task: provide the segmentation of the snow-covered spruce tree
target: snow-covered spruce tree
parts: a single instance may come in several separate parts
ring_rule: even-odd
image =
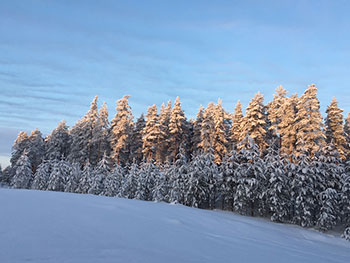
[[[301,155],[304,149],[312,156],[325,144],[325,136],[322,129],[323,127],[322,117],[319,110],[320,106],[319,100],[317,98],[317,90],[316,86],[312,83],[300,98],[297,104],[296,127],[297,131],[296,138],[296,153]]]
[[[335,145],[336,149],[340,155],[340,156],[343,160],[347,156],[346,149],[346,142],[345,135],[343,127],[343,116],[342,114],[343,110],[338,107],[338,103],[334,97],[333,98],[331,103],[326,110],[327,116],[325,119],[326,131],[326,140],[327,144],[331,143],[331,142]]]
[[[65,121],[64,120],[58,124],[57,128],[54,129],[51,133],[51,134],[46,137],[45,142],[45,154],[44,159],[47,160],[52,160],[59,159],[63,156],[65,158],[67,157],[70,149],[70,136],[68,128]]]
[[[10,161],[11,163],[11,167],[14,168],[18,160],[26,149],[28,148],[29,140],[28,136],[26,132],[21,131],[17,136],[17,137],[12,147],[12,152]]]
[[[8,186],[10,185],[14,174],[13,173],[14,169],[11,168],[11,166],[7,166],[2,172],[2,176],[0,180],[0,184],[6,185]]]
[[[128,103],[129,96],[124,96],[123,98],[117,101],[116,114],[112,121],[110,138],[112,151],[112,157],[115,163],[125,165],[129,161],[130,149],[130,141],[134,125],[133,121],[133,117],[132,113],[131,108]]]
[[[78,163],[82,166],[89,161],[92,166],[95,166],[97,163],[96,153],[95,140],[93,141],[94,133],[97,132],[96,127],[98,120],[97,95],[92,102],[89,110],[73,127],[70,131],[71,141],[71,145],[70,152],[67,158],[69,162],[74,163],[74,162]]]
[[[215,163],[220,164],[227,153],[227,145],[228,141],[227,140],[226,127],[225,116],[226,114],[222,106],[222,101],[219,99],[214,111],[213,118],[214,124],[213,145],[212,144]]]
[[[215,207],[216,198],[218,181],[218,170],[216,165],[214,161],[214,157],[212,153],[207,153],[199,152],[193,159],[190,163],[188,167],[188,173],[185,179],[184,190],[184,204],[192,207],[207,208],[214,209]]]
[[[246,110],[246,114],[243,119],[241,125],[241,132],[240,141],[243,141],[246,137],[247,133],[253,139],[255,143],[258,147],[260,152],[263,153],[267,146],[266,140],[267,128],[268,130],[267,123],[267,118],[265,110],[265,107],[263,103],[263,96],[259,91],[249,104]],[[237,146],[240,151],[246,144],[242,143]]]
[[[82,176],[82,172],[80,168],[80,164],[76,163],[72,163],[74,164],[71,164],[71,172],[68,178],[67,178],[64,191],[67,192],[76,193],[79,185],[80,180]]]
[[[31,183],[33,178],[32,167],[28,156],[26,151],[24,151],[19,159],[17,160],[16,165],[15,173],[12,179],[12,181],[11,185],[15,188],[19,188],[26,189],[30,188]]]
[[[296,167],[294,172],[294,176],[291,181],[291,197],[293,208],[293,217],[292,219],[293,223],[298,224],[304,227],[309,227],[314,225],[315,213],[317,202],[316,204],[317,193],[315,190],[315,171],[310,165],[311,161],[305,148],[301,148],[299,154],[294,161],[296,163]]]
[[[84,167],[82,171],[82,174],[77,187],[76,192],[78,193],[87,194],[92,186],[94,177],[94,174],[93,169],[89,162],[87,162]]]
[[[130,146],[130,162],[136,161],[134,162],[139,163],[143,160],[142,147],[143,143],[142,138],[142,133],[145,126],[145,122],[143,113],[137,120],[133,129],[131,137]]]
[[[204,162],[205,160],[205,170],[208,189],[207,196],[208,204],[208,208],[211,209],[215,209],[216,207],[216,202],[219,198],[219,194],[220,192],[218,188],[219,182],[222,180],[219,171],[217,164],[215,162],[215,158],[213,153],[213,149],[210,148],[208,152],[206,153],[204,157],[205,157]]]
[[[139,200],[151,201],[153,198],[152,193],[154,189],[156,180],[159,175],[159,169],[154,165],[152,160],[149,162],[143,162],[140,167],[139,174],[137,178],[137,187],[135,195],[135,198]]]
[[[340,191],[341,187],[340,183],[341,177],[344,172],[344,166],[340,155],[337,150],[335,145],[331,141],[327,146],[323,146],[318,152],[316,152],[314,157],[312,160],[312,166],[315,170],[316,179],[315,186],[318,193],[322,192],[328,188],[334,188],[337,192]]]
[[[215,108],[215,104],[212,102],[210,102],[205,110],[203,115],[203,119],[201,127],[201,141],[199,145],[200,149],[205,153],[209,151],[210,148],[212,148],[213,142],[213,135],[215,131],[215,129],[213,117]]]
[[[267,153],[264,158],[265,167],[266,175],[268,182],[264,187],[266,192],[266,204],[269,211],[270,217],[272,221],[281,222],[287,222],[289,218],[290,204],[289,181],[288,182],[289,177],[286,174],[285,167],[288,161],[282,158],[278,149],[277,144],[273,144],[268,148]]]
[[[159,173],[156,178],[155,185],[152,192],[152,196],[154,201],[159,202],[168,202],[169,200],[169,188],[170,176],[168,172],[169,171],[168,167],[164,169],[161,169]]]
[[[350,227],[350,161],[347,161],[345,167],[345,172],[342,174],[341,179],[340,204],[341,218],[341,222],[347,226]]]
[[[187,140],[186,135],[187,123],[186,118],[184,112],[181,108],[181,103],[179,97],[177,97],[175,101],[173,109],[171,111],[169,123],[169,160],[173,162],[175,161],[179,152],[181,146],[186,145]]]
[[[222,209],[224,210],[228,210],[233,211],[234,207],[233,208],[233,203],[236,190],[235,171],[238,167],[240,162],[240,156],[237,152],[235,148],[233,148],[229,154],[225,157],[223,162],[220,167],[222,176],[220,184],[220,189],[222,204]]]
[[[64,192],[65,188],[65,187],[69,177],[71,176],[72,169],[70,163],[64,160],[53,160],[53,165],[49,179],[48,184],[47,190]]]
[[[350,227],[347,227],[344,231],[342,235],[342,239],[343,238],[347,240],[350,241]]]
[[[133,162],[130,166],[128,170],[126,175],[124,176],[118,196],[130,199],[134,199],[137,190],[138,184],[139,168],[137,163]]]
[[[278,124],[278,131],[280,135],[281,143],[281,150],[280,148],[281,153],[287,156],[291,156],[294,152],[296,147],[296,136],[297,132],[295,122],[296,124],[297,104],[299,99],[296,93],[290,97],[285,99],[281,109],[283,118],[281,120]]]
[[[104,189],[102,193],[101,194],[105,196],[109,196],[111,197],[118,196],[119,193],[121,188],[121,185],[125,171],[124,172],[125,169],[120,165],[116,164],[113,169],[113,171],[107,174],[103,182],[104,184]]]
[[[232,119],[232,123],[230,141],[232,149],[234,148],[237,149],[237,146],[240,141],[241,137],[241,132],[242,134],[241,127],[242,129],[241,124],[243,120],[242,106],[240,102],[241,101],[238,101],[235,108]]]
[[[100,161],[96,167],[93,172],[93,177],[91,186],[89,190],[88,191],[89,194],[100,195],[105,191],[105,188],[104,181],[106,177],[111,171],[111,163],[106,153],[105,153],[103,157]]]
[[[346,142],[346,146],[347,158],[350,159],[350,112],[346,118],[345,117],[344,128],[344,134]]]
[[[169,202],[171,203],[180,204],[184,204],[184,200],[185,186],[187,180],[189,167],[188,164],[187,159],[185,155],[183,150],[180,150],[180,152],[174,164],[170,166],[168,173],[170,178],[169,185]]]
[[[171,115],[171,102],[169,99],[167,106],[166,107],[163,103],[160,110],[159,120],[157,124],[158,125],[157,129],[159,130],[159,133],[157,145],[157,149],[155,159],[157,165],[160,165],[164,163],[169,155],[170,144],[169,139],[170,139],[169,126]]]
[[[110,133],[110,124],[108,118],[108,113],[107,104],[104,102],[98,113],[96,124],[93,129],[92,139],[91,143],[90,152],[90,160],[93,164],[97,164],[102,158],[105,153],[109,156],[110,156],[111,150],[109,137]]]
[[[32,189],[41,190],[47,190],[49,180],[53,164],[51,160],[44,160],[38,167],[35,174],[34,173],[34,178],[31,187]]]
[[[3,174],[1,164],[0,167],[0,186],[4,180],[3,179]]]
[[[154,159],[155,163],[159,166],[163,163],[165,162],[168,153],[169,147],[169,128],[168,128],[170,117],[170,112],[166,112],[172,110],[170,109],[172,108],[166,110],[164,104],[162,104],[159,117],[155,125],[156,142],[155,155]],[[171,107],[171,103],[170,106]]]
[[[320,206],[320,210],[317,216],[317,219],[316,224],[317,228],[323,231],[326,231],[331,229],[337,224],[338,220],[339,211],[338,204],[338,200],[339,196],[336,190],[331,188],[327,188],[326,190],[320,193],[318,197],[319,199]]]
[[[263,161],[260,157],[260,153],[259,149],[257,145],[251,137],[248,134],[244,140],[240,144],[245,144],[240,152],[241,158],[241,162],[235,171],[236,192],[234,198],[234,206],[235,210],[241,214],[254,216],[257,210],[261,207],[260,200],[262,193],[260,182],[266,180],[264,176],[265,176],[264,165]]]
[[[143,134],[142,138],[143,142],[142,151],[143,155],[143,159],[149,162],[149,161],[155,157],[156,150],[159,133],[157,125],[158,120],[157,109],[156,105],[152,105],[154,106],[148,108],[148,111],[146,117],[146,123],[142,133]]]
[[[201,105],[195,119],[197,120],[193,121],[193,129],[192,142],[191,140],[192,147],[191,152],[194,153],[198,152],[200,148],[202,124],[204,116],[204,109]]]
[[[268,118],[271,124],[270,128],[269,129],[274,137],[278,136],[279,132],[279,125],[284,117],[284,111],[283,107],[286,102],[286,98],[287,92],[282,86],[279,86],[276,90],[276,94],[273,95],[273,101],[268,104],[267,106]]]
[[[41,133],[37,128],[36,130],[32,131],[31,135],[28,138],[28,147],[27,149],[28,153],[28,157],[31,163],[33,174],[42,161],[45,151],[45,147],[44,140]]]

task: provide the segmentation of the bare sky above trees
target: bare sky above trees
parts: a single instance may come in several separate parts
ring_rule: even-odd
[[[275,88],[281,84],[292,94],[297,92],[300,96],[310,83],[317,84],[322,116],[334,95],[346,115],[350,111],[349,74],[350,49],[348,29],[350,22],[348,15],[350,5],[348,1],[146,1],[104,1],[100,3],[93,1],[48,1],[34,0],[22,1],[5,0],[0,2],[0,164],[6,164],[14,140],[20,130],[28,131],[38,128],[46,135],[64,118],[70,127],[86,112],[93,97],[98,94],[100,103],[107,101],[110,117],[115,115],[115,101],[127,94],[131,95],[130,102],[135,117],[147,112],[147,107],[155,103],[158,107],[179,95],[187,117],[194,117],[200,105],[205,105],[222,97],[223,108],[232,112],[238,99],[242,101],[243,110],[258,91],[265,95],[265,103],[271,101]]]

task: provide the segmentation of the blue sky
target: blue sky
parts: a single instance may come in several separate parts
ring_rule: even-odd
[[[350,17],[350,1],[343,0],[333,1],[178,1],[116,1],[62,0],[58,1],[42,0],[1,0],[0,5],[0,164],[6,165],[14,139],[20,130],[29,131],[38,127],[46,136],[64,118],[70,127],[86,112],[93,97],[98,94],[100,103],[107,101],[111,119],[115,113],[115,101],[126,94],[131,95],[130,101],[134,115],[138,116],[154,103],[158,105],[180,96],[187,117],[194,117],[201,104],[205,106],[210,102],[222,98],[224,107],[231,112],[239,98],[245,106],[258,90],[265,95],[265,102],[270,101],[276,87],[281,84],[291,93],[301,94],[310,83],[317,84],[323,114],[332,97],[336,97],[346,114],[350,111]]]

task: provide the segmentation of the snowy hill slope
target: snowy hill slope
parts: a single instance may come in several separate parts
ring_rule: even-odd
[[[153,262],[301,262],[350,262],[350,243],[340,238],[295,226],[276,224],[259,219],[240,216],[225,212],[200,210],[182,206],[105,197],[52,192],[5,189],[0,189],[0,262]]]

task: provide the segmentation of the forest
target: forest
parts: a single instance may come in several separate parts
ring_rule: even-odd
[[[87,113],[70,128],[64,120],[45,138],[37,128],[29,135],[25,132],[20,132],[12,147],[11,165],[0,171],[0,183],[14,188],[59,191],[174,203],[204,209],[219,209],[237,212],[243,215],[264,217],[280,223],[291,223],[306,227],[313,227],[321,231],[335,230],[344,231],[343,237],[350,240],[350,114],[345,118],[334,97],[322,118],[316,85],[310,85],[301,96],[288,94],[282,86],[278,87],[271,102],[264,104],[264,96],[259,92],[253,97],[243,115],[242,104],[238,101],[232,114],[223,108],[221,100],[216,103],[209,103],[206,108],[200,107],[195,119],[186,119],[179,97],[172,103],[163,104],[158,112],[156,105],[149,107],[146,116],[142,115],[135,120],[129,102],[130,95],[117,100],[116,113],[110,122],[106,103],[99,109],[96,96]]]

